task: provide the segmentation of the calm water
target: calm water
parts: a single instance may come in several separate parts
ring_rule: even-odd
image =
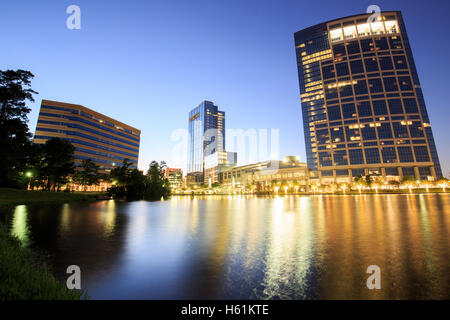
[[[18,206],[12,212],[4,213],[13,233],[26,244],[48,253],[55,272],[60,279],[65,279],[67,266],[74,264],[80,266],[82,274],[82,285],[94,299],[309,299],[387,299],[450,298],[450,194],[436,195],[299,196],[263,198],[231,196],[216,198],[177,198],[163,202],[123,202],[105,201],[87,205],[74,204],[43,207]],[[369,265],[378,265],[381,269],[381,290],[368,290],[366,286],[366,270]]]

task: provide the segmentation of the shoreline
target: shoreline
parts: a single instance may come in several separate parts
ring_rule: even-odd
[[[63,192],[41,191],[34,191],[5,188],[0,188],[0,209],[6,209],[20,205],[39,205],[60,204],[78,202],[84,202],[88,203],[107,199],[107,194],[99,192]]]

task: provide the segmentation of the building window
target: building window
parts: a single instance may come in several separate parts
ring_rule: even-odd
[[[336,150],[338,151],[334,151],[334,161],[335,165],[340,166],[344,165],[348,165],[348,161],[347,152],[346,150]]]
[[[429,162],[430,160],[430,159],[427,147],[425,146],[414,146],[414,151],[417,163],[418,162]]]
[[[404,106],[405,108],[405,112],[410,114],[414,113],[418,113],[418,110],[417,103],[416,99],[403,99]]]
[[[357,41],[352,41],[346,44],[347,48],[347,51],[349,55],[360,53],[360,49],[359,42]]]
[[[372,116],[372,112],[371,108],[370,103],[369,101],[365,101],[363,102],[358,102],[357,105],[358,113],[359,117],[363,117]]]
[[[381,79],[377,78],[373,79],[368,79],[369,87],[371,93],[380,93],[384,91],[383,88],[382,84]]]
[[[395,138],[406,138],[410,137],[408,135],[407,125],[403,124],[400,122],[393,122],[392,125],[394,133]]]
[[[332,159],[331,152],[320,152],[319,155],[319,162],[322,166],[326,167],[327,166],[332,166]]]
[[[336,64],[336,72],[338,77],[342,76],[349,75],[349,72],[348,63],[346,62],[342,63],[340,63]]]
[[[397,158],[395,148],[393,147],[383,147],[382,149],[382,153],[383,163],[395,163],[397,162]]]
[[[372,101],[374,115],[386,115],[388,114],[386,104],[387,103],[383,100],[374,100],[376,101]]]
[[[376,132],[375,128],[367,125],[365,127],[361,129],[361,133],[364,141],[369,140],[375,140],[377,139]]]
[[[379,152],[378,148],[366,148],[365,151],[366,163],[368,164],[372,164],[381,163],[380,158]]]
[[[374,57],[372,58],[368,58],[364,59],[366,70],[366,72],[372,72],[379,71],[378,63],[376,58]]]
[[[328,116],[329,121],[338,120],[342,119],[340,107],[339,106],[335,106],[333,107],[329,107],[327,108]]]
[[[393,64],[390,56],[385,56],[387,57],[382,57],[379,59],[381,70],[385,71],[388,70],[393,70]]]
[[[407,65],[405,56],[395,56],[393,57],[395,68],[395,69],[400,70],[402,70],[407,69]]]
[[[349,156],[350,164],[352,165],[363,164],[364,162],[363,154],[361,149],[350,149],[349,152]]]
[[[365,79],[361,80],[358,80],[356,84],[354,84],[354,87],[355,95],[358,95],[367,94],[368,92],[367,84]]]
[[[388,102],[390,114],[403,114],[403,110],[401,100],[399,99],[389,99]]]
[[[352,60],[354,61],[350,61],[350,65],[351,73],[353,74],[357,74],[364,73],[364,68],[362,62],[362,60]]]
[[[401,163],[410,162],[414,162],[414,160],[411,148],[411,147],[406,146],[408,147],[400,147],[396,148],[398,149],[399,160]]]
[[[412,82],[411,81],[410,77],[399,77],[398,80],[399,80],[400,88],[403,91],[409,91],[413,90]]]
[[[412,138],[423,137],[424,137],[424,134],[422,126],[420,121],[415,121],[410,125],[409,126],[410,134]]]
[[[387,92],[398,91],[398,88],[397,81],[395,77],[389,77],[387,78],[383,78],[384,85]]]

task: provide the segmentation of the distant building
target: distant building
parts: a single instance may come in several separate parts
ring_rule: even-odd
[[[219,173],[224,170],[237,164],[237,153],[235,152],[220,151],[212,154],[206,157],[205,158],[204,180],[204,184],[207,185],[217,183],[219,182]]]
[[[348,182],[358,175],[376,175],[398,180],[405,176],[412,176],[418,179],[434,179],[442,176],[439,160],[421,87],[402,15],[400,11],[382,12],[376,21],[369,21],[370,13],[346,17],[316,25],[294,33],[303,118],[303,123],[308,166],[313,172],[319,183]]]
[[[79,165],[82,160],[90,159],[98,165],[102,172],[108,172],[113,168],[120,165],[124,159],[129,159],[132,164],[131,168],[137,168],[140,142],[140,135],[141,131],[135,128],[80,105],[66,103],[46,100],[42,100],[40,111],[33,142],[41,144],[52,138],[60,138],[71,142],[75,148],[75,164]]]
[[[274,189],[287,188],[288,192],[293,192],[308,191],[309,185],[309,170],[306,163],[299,162],[295,156],[288,156],[283,161],[277,160],[270,160],[247,165],[224,168],[219,174],[219,182],[225,187],[245,189],[257,192],[272,192]]]
[[[183,174],[182,169],[176,168],[166,168],[165,172],[165,176],[169,181],[170,187],[173,189],[179,189],[183,187]]]
[[[189,112],[189,122],[188,124],[189,138],[187,173],[188,176],[195,177],[189,179],[195,181],[195,183],[201,184],[204,180],[204,171],[205,157],[206,157],[217,152],[221,152],[225,150],[225,112],[218,110],[218,108],[213,102],[207,101],[203,101],[201,104]]]

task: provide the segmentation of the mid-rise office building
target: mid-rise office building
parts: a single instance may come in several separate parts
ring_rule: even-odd
[[[225,112],[219,110],[217,106],[212,102],[206,100],[189,112],[189,121],[188,125],[189,137],[187,175],[195,178],[194,180],[198,183],[203,183],[204,179],[204,162],[206,157],[216,152],[221,152],[225,150]]]
[[[207,185],[217,183],[219,183],[219,174],[224,170],[237,164],[237,153],[235,152],[219,151],[221,152],[216,152],[206,157],[205,156],[204,184]]]
[[[282,160],[271,160],[250,164],[240,166],[224,167],[219,174],[219,182],[224,188],[228,187],[232,189],[240,189],[241,191],[264,192],[277,192],[282,191],[290,193],[304,192],[309,190],[309,170],[306,163],[300,162],[296,156],[289,156]]]
[[[140,130],[123,123],[90,109],[80,105],[66,103],[46,100],[42,100],[40,111],[34,138],[34,143],[43,143],[52,138],[59,138],[64,139],[72,143],[75,148],[75,161],[76,165],[80,164],[82,160],[91,159],[99,166],[102,172],[108,172],[116,166],[120,166],[124,159],[129,159],[132,164],[131,168],[137,168],[140,142]]]
[[[379,175],[400,180],[404,176],[412,176],[418,179],[432,179],[442,176],[439,160],[421,87],[402,15],[399,11],[381,12],[379,18],[372,21],[369,14],[351,16],[319,24],[294,33],[295,42],[308,167],[315,173],[315,177],[324,183],[335,181],[347,181],[358,175]]]
[[[182,169],[178,168],[166,168],[165,173],[165,177],[168,179],[171,189],[181,189],[183,186],[183,174]]]

